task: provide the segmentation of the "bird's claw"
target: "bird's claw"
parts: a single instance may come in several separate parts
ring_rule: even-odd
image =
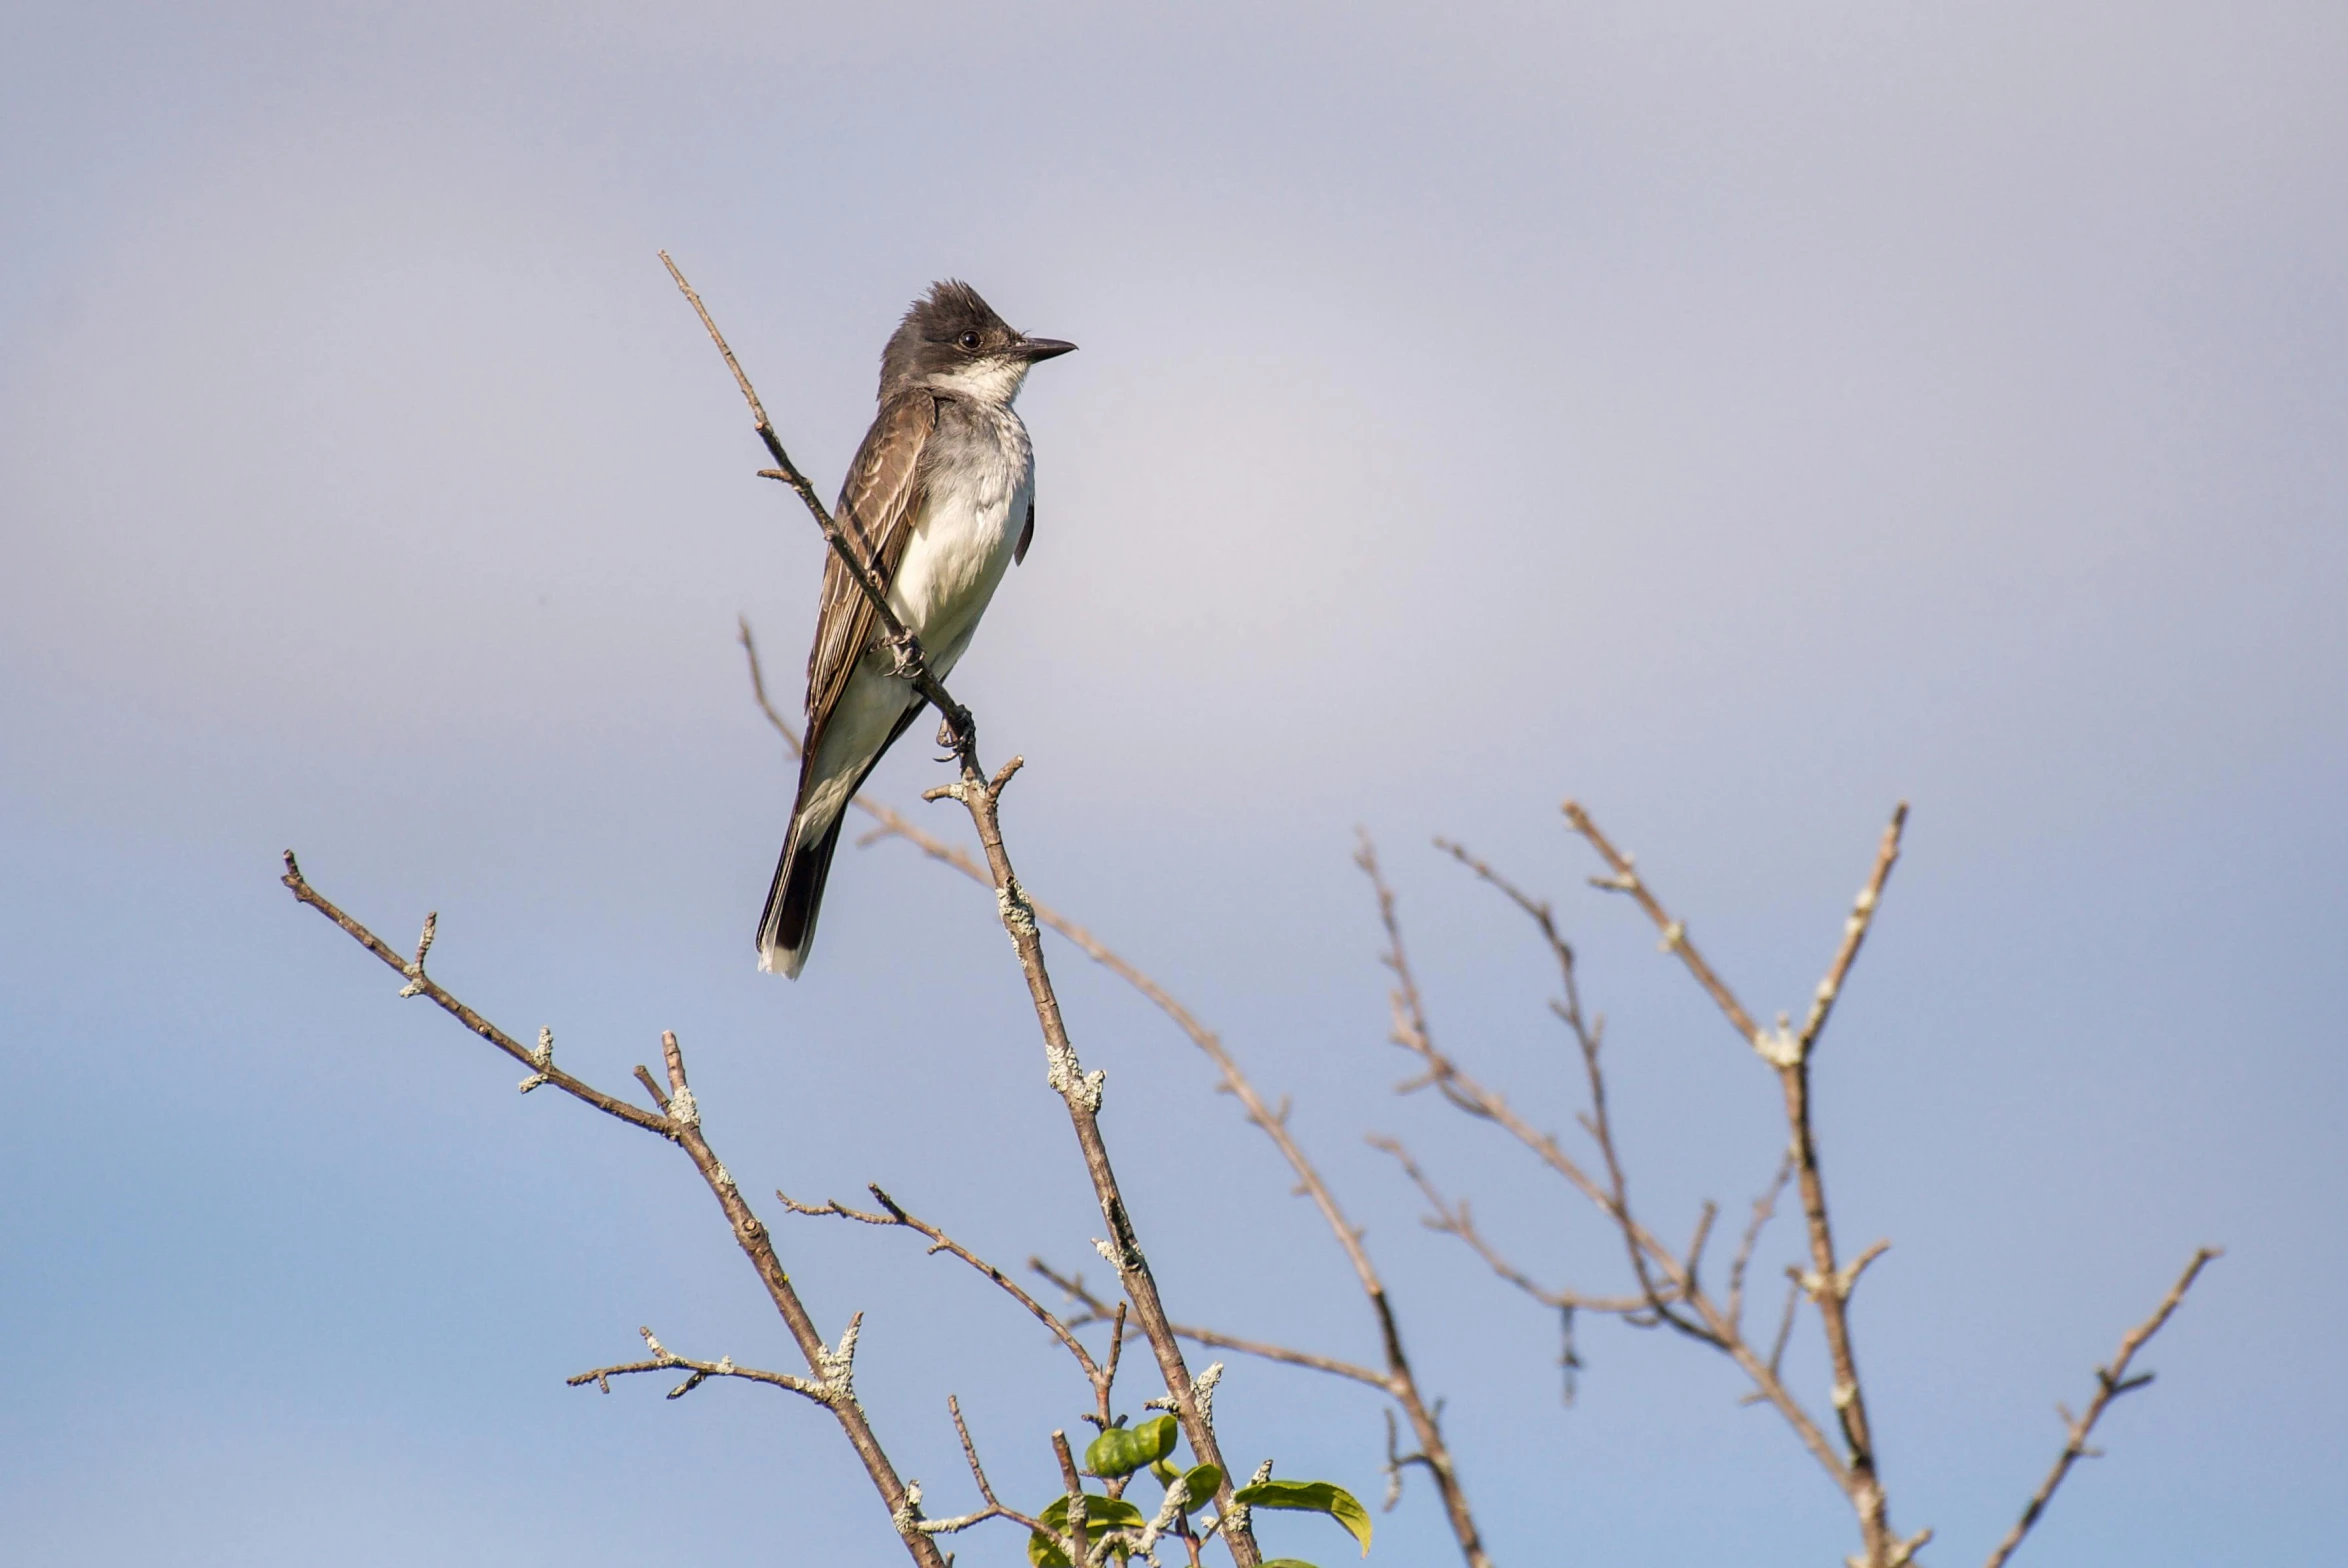
[[[926,672],[926,664],[917,640],[909,633],[901,637],[887,639],[886,645],[890,650],[893,662],[890,674],[916,683]]]

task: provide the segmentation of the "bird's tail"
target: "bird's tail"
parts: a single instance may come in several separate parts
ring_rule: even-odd
[[[827,876],[843,825],[844,812],[836,807],[824,821],[814,820],[812,813],[803,813],[794,821],[768,894],[758,933],[759,970],[797,978],[811,948]]]

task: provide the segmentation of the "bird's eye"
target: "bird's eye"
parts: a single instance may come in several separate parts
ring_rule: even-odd
[[[982,339],[979,333],[975,331],[965,331],[957,340],[960,347],[967,351],[975,351],[980,347]]]

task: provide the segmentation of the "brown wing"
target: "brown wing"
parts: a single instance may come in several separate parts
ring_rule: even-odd
[[[935,401],[926,391],[891,400],[877,415],[852,464],[834,515],[850,546],[877,563],[883,582],[892,579],[911,532],[908,523],[922,505],[922,455],[935,425]],[[836,553],[827,553],[815,636],[808,663],[806,758],[812,763],[832,711],[857,662],[874,636],[874,609]]]

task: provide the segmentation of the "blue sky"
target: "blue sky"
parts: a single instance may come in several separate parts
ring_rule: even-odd
[[[653,256],[671,249],[718,312],[798,458],[829,489],[866,420],[879,342],[932,277],[968,277],[1017,325],[1080,342],[1022,397],[1039,452],[1039,536],[955,680],[994,750],[1028,757],[1005,823],[1025,875],[1221,1027],[1368,1226],[1502,1562],[1832,1562],[1853,1545],[1840,1500],[1722,1366],[1685,1345],[1591,1324],[1580,1403],[1558,1404],[1552,1326],[1433,1237],[1362,1133],[1402,1134],[1546,1278],[1610,1284],[1605,1235],[1525,1162],[1427,1101],[1395,1099],[1372,907],[1347,857],[1356,823],[1379,835],[1447,1042],[1546,1125],[1569,1126],[1574,1087],[1529,936],[1425,846],[1453,834],[1555,897],[1602,1010],[1633,1174],[1663,1229],[1747,1200],[1774,1163],[1773,1088],[1562,831],[1560,796],[1589,803],[1759,1010],[1805,1002],[1892,802],[1914,802],[1907,860],[1820,1061],[1822,1131],[1844,1236],[1893,1240],[1857,1319],[1897,1521],[1937,1527],[1943,1563],[1986,1553],[2055,1450],[2053,1417],[2202,1241],[2228,1246],[2028,1552],[2077,1564],[2307,1559],[2339,1539],[2341,1031],[2348,554],[2348,21],[2317,5],[1203,7],[1176,19],[1089,7],[27,5],[0,29],[0,1044],[20,1108],[0,1149],[0,1326],[23,1353],[0,1423],[12,1561],[153,1564],[889,1561],[896,1548],[830,1424],[761,1390],[565,1389],[652,1323],[674,1347],[786,1365],[788,1347],[681,1160],[536,1095],[274,885],[289,843],[325,892],[403,939],[437,907],[443,981],[611,1088],[677,1029],[720,1148],[749,1191],[852,1197],[871,1179],[994,1258],[1082,1261],[1098,1225],[988,900],[892,845],[844,861],[805,980],[755,975],[748,940],[788,808],[786,763],[747,699],[733,625],[746,614],[787,687],[809,628],[820,542],[769,486],[731,386]],[[1179,1035],[1064,951],[1065,998],[1166,1293],[1181,1315],[1368,1358],[1375,1340],[1337,1251]],[[950,1507],[960,1464],[942,1401],[958,1391],[1008,1496],[1051,1492],[1047,1430],[1075,1422],[1083,1390],[1013,1310],[894,1237],[803,1225],[781,1235],[822,1321],[866,1311],[861,1383],[891,1453]],[[1378,1415],[1348,1388],[1241,1364],[1218,1406],[1231,1449],[1377,1492]],[[1382,1521],[1378,1559],[1443,1562],[1449,1540],[1423,1487]],[[874,781],[903,804],[938,774],[910,745]]]

